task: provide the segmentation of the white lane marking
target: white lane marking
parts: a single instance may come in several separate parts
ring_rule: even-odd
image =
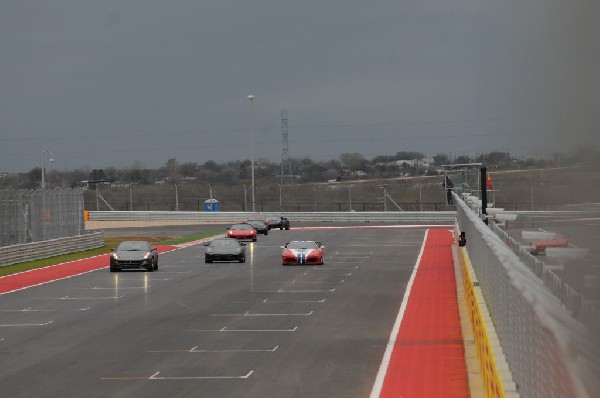
[[[66,296],[58,298],[45,298],[43,299],[50,300],[87,300],[108,299],[116,299],[124,297],[125,296],[121,295],[120,296],[100,297],[74,297]]]
[[[326,299],[324,297],[324,299],[316,301],[311,301],[303,300],[305,301],[299,300],[273,300],[265,299],[261,302],[266,303],[325,303]]]
[[[193,272],[191,271],[162,271],[161,274],[187,274]]]
[[[146,289],[150,287],[150,285],[146,286],[136,287],[102,287],[96,286],[92,288],[79,288],[77,289],[82,289],[101,290],[114,290],[133,289]]]
[[[50,324],[54,322],[52,321],[48,321],[50,322],[42,323],[38,323],[20,324],[0,324],[0,327],[18,327],[37,326],[45,326]]]
[[[351,273],[319,273],[319,275],[321,275],[326,276],[324,275],[331,276],[350,276],[353,274]],[[312,274],[306,273],[303,274],[306,275],[310,275]]]
[[[359,265],[352,267],[329,267],[329,266],[325,268],[315,267],[312,268],[315,270],[333,270],[340,269],[344,270],[353,269],[359,269]],[[334,263],[337,264],[349,264],[345,262],[341,262],[339,263]],[[330,264],[334,264],[331,262],[327,263]]]
[[[379,398],[389,365],[396,340],[407,305],[411,289],[415,279],[420,261],[423,254],[428,235],[429,230],[426,230],[420,251],[408,283],[406,289],[402,302],[389,338],[387,346],[375,381],[369,398]]]
[[[154,350],[148,352],[157,353],[178,353],[176,352],[187,353],[235,353],[239,352],[241,353],[248,352],[246,353],[261,352],[275,352],[279,347],[278,345],[273,348],[269,349],[198,349],[198,345],[189,350]]]
[[[328,256],[327,259],[338,260],[342,260],[346,258],[351,259],[366,259],[371,257],[369,256],[354,256],[336,255],[331,255],[333,256]]]
[[[41,310],[31,309],[31,307],[27,307],[29,308],[21,309],[4,309],[0,310],[0,312],[48,312],[57,311],[55,310]]]
[[[297,326],[292,329],[267,329],[263,330],[249,329],[227,329],[227,327],[224,327],[218,331],[221,332],[295,332],[298,328]]]
[[[366,253],[356,253],[340,252],[336,251],[332,254],[337,255],[354,256],[359,255],[357,256],[371,255],[375,253],[373,251]]]
[[[254,290],[251,292],[256,293],[299,293],[326,292],[333,292],[337,289],[334,288],[333,289],[323,290],[287,290],[283,289],[275,290],[263,290],[265,291]]]
[[[327,264],[363,264],[365,263],[364,259],[363,261],[356,261],[358,262],[350,261],[327,261]],[[322,269],[329,269],[333,268],[328,266],[325,268],[319,268]],[[313,268],[317,269],[317,267],[315,267]],[[358,266],[355,267],[358,268]]]
[[[257,316],[255,317],[264,316],[309,316],[313,314],[313,313],[312,309],[309,313],[293,314],[262,314],[250,313],[248,310],[247,312],[242,315],[244,316]]]
[[[199,376],[169,377],[157,376],[161,372],[156,372],[154,375],[150,376],[149,380],[192,380],[215,379],[248,379],[252,375],[254,371],[250,371],[249,373],[243,376]]]

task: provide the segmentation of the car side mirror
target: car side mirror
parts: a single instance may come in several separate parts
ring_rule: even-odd
[[[209,246],[210,244],[210,242],[204,242],[203,245],[205,246]]]
[[[113,252],[116,250],[113,248],[111,248],[110,251]]]

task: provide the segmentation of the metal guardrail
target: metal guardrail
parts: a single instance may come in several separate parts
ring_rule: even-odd
[[[593,397],[600,389],[600,348],[595,337],[563,307],[560,301],[545,287],[543,281],[536,275],[540,269],[532,271],[506,243],[505,235],[501,238],[482,221],[478,213],[467,206],[456,194],[457,217],[460,230],[466,233],[467,245],[474,269],[511,371],[523,397]]]
[[[17,263],[36,260],[74,252],[87,250],[103,246],[104,244],[103,232],[93,232],[71,237],[61,238],[37,242],[15,245],[0,247],[0,266],[4,266]]]
[[[89,221],[189,221],[212,223],[231,223],[251,219],[273,217],[278,217],[283,213],[273,212],[182,212],[158,211],[89,211]],[[283,214],[287,218],[292,222],[413,222],[443,222],[454,223],[456,216],[456,211],[422,212],[387,211],[389,212],[292,212]]]

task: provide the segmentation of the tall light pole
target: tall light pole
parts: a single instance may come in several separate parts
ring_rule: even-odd
[[[247,96],[247,97],[250,102],[250,125],[251,147],[251,184],[252,192],[251,196],[252,202],[252,212],[255,212],[255,190],[254,157],[254,146],[253,123],[253,100],[255,96],[251,94]]]
[[[42,157],[41,178],[41,188],[45,190],[45,157],[46,155],[51,156],[53,156],[53,152],[52,151],[48,149],[44,149],[42,152]],[[51,157],[50,157],[50,161],[51,163],[55,160]]]
[[[349,211],[352,211],[352,202],[351,191],[352,185],[348,184],[347,186],[348,190],[349,200]]]

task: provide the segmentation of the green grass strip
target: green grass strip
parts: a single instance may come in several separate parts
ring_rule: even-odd
[[[94,249],[71,253],[42,259],[26,262],[4,266],[0,266],[0,276],[3,276],[62,263],[72,261],[83,259],[95,256],[109,253],[111,248],[116,248],[121,241],[126,240],[136,240],[132,238],[105,238],[105,245],[101,247]],[[184,237],[155,242],[151,241],[151,245],[175,245],[192,241],[217,235],[224,232],[219,230],[217,231],[208,231]]]

